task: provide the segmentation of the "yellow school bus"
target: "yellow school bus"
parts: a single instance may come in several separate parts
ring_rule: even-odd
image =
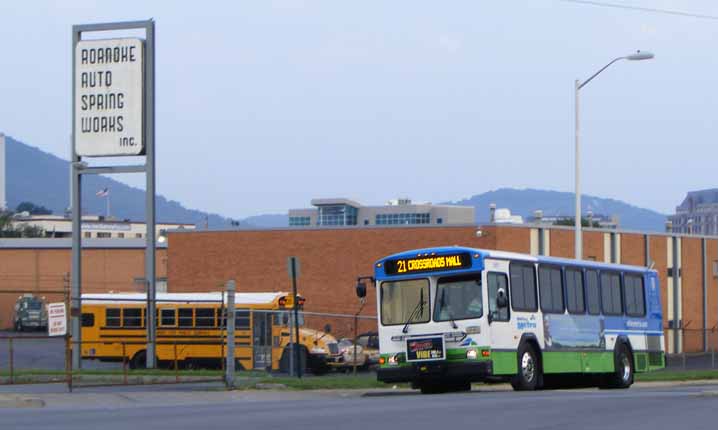
[[[157,293],[157,325],[156,356],[159,367],[173,368],[219,367],[226,350],[226,329],[224,319],[227,296],[220,292],[204,293]],[[146,361],[146,331],[145,326],[146,294],[120,293],[116,294],[82,294],[82,358],[104,361],[127,362],[131,368],[143,368]],[[289,371],[291,345],[289,325],[289,317],[292,306],[292,295],[282,292],[269,293],[236,293],[235,339],[237,368],[283,371]],[[299,313],[300,334],[298,346],[303,367],[315,373],[324,373],[338,351],[336,339],[328,333],[332,329],[328,326],[322,331],[303,327],[303,316]],[[305,300],[299,295],[298,304],[301,311]]]

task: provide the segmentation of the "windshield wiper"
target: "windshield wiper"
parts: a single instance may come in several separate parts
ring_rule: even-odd
[[[452,328],[456,329],[459,327],[458,326],[454,320],[453,316],[451,312],[451,309],[447,307],[446,310],[450,323],[451,321]],[[442,289],[442,292],[440,300],[440,308],[443,310],[445,306],[445,293],[446,289]]]
[[[407,333],[409,325],[417,315],[423,314],[423,307],[425,303],[423,295],[423,288],[420,291],[420,296],[419,301],[409,316],[402,330],[403,333]]]

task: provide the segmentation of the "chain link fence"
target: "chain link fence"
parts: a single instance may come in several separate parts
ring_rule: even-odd
[[[697,370],[718,369],[718,329],[715,327],[711,329],[694,329],[682,328],[680,329],[668,328],[664,329],[666,344],[666,368],[673,370]]]

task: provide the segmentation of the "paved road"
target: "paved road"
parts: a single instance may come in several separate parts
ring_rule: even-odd
[[[104,430],[136,428],[167,429],[206,429],[219,427],[257,429],[354,429],[383,428],[419,430],[426,429],[432,430],[470,425],[486,428],[548,429],[559,428],[601,429],[616,428],[646,429],[667,428],[716,429],[715,411],[718,406],[718,385],[698,386],[645,387],[619,391],[605,391],[593,389],[518,393],[507,391],[477,391],[469,393],[424,396],[406,392],[364,397],[354,392],[169,392],[122,391],[111,394],[107,392],[80,392],[71,395],[55,394],[54,400],[48,396],[46,407],[21,409],[7,408],[0,411],[0,428],[92,429],[100,428]]]

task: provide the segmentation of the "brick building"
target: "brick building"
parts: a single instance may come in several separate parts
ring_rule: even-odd
[[[387,255],[409,249],[445,245],[458,245],[573,258],[573,228],[537,225],[494,225],[482,226],[466,225],[462,226],[433,226],[393,228],[389,227],[284,229],[246,231],[174,232],[169,234],[167,277],[170,291],[199,291],[216,290],[228,279],[236,279],[239,291],[268,291],[287,290],[291,288],[286,269],[287,256],[297,256],[301,263],[301,276],[298,283],[300,292],[307,298],[306,309],[310,311],[353,313],[359,308],[353,289],[358,275],[372,275],[373,262]],[[709,339],[703,330],[718,326],[718,279],[715,274],[718,263],[718,238],[609,230],[585,229],[583,241],[585,259],[654,267],[660,276],[665,326],[687,328],[685,340],[679,336],[676,343],[670,330],[667,337],[668,352],[680,351],[683,344],[688,351],[704,350]],[[363,313],[373,315],[377,306],[371,294]]]
[[[414,248],[450,245],[459,245],[572,258],[574,242],[572,227],[525,225],[448,226],[297,228],[253,230],[170,232],[167,243],[157,250],[157,277],[167,277],[167,289],[171,292],[219,291],[227,279],[236,279],[239,291],[291,291],[286,266],[287,256],[298,256],[301,266],[301,275],[298,282],[299,290],[307,299],[306,310],[311,311],[352,314],[360,308],[353,289],[358,275],[372,275],[375,260],[390,254]],[[686,328],[685,338],[678,337],[678,347],[669,330],[667,338],[667,351],[695,351],[704,350],[708,341],[703,330],[718,327],[718,237],[690,236],[610,230],[585,229],[583,242],[585,259],[644,266],[653,265],[660,277],[665,326]],[[70,272],[70,239],[0,239],[0,328],[8,328],[18,290],[32,291],[42,295],[43,291],[63,289],[63,275]],[[92,239],[84,241],[86,248],[83,252],[84,292],[136,291],[140,288],[133,280],[144,276],[144,240],[129,239],[123,241]],[[363,315],[375,315],[374,298],[371,294]]]
[[[48,291],[62,291],[65,287],[65,277],[69,275],[71,266],[71,239],[0,239],[0,330],[12,327],[13,306],[21,292],[28,292],[40,296],[45,296],[48,301],[63,301],[62,294],[49,294]],[[83,292],[117,292],[138,291],[139,285],[135,283],[135,279],[144,277],[145,240],[128,239],[119,241],[111,239],[85,239],[83,243],[82,267],[83,277]],[[159,244],[157,252],[157,278],[162,279],[166,278],[166,267],[167,259],[166,246]]]

